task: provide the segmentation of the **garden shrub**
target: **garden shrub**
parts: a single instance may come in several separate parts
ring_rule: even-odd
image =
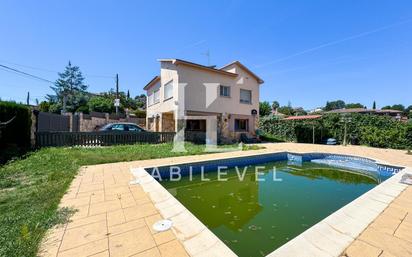
[[[364,145],[375,147],[401,149],[410,149],[412,146],[412,124],[408,122],[400,122],[386,116],[369,115],[361,114],[350,114],[345,117],[351,120],[347,124],[347,138],[349,143]],[[335,138],[338,143],[342,143],[344,136],[344,123],[340,114],[326,114],[321,119],[315,120],[302,120],[294,121],[280,120],[273,117],[262,117],[260,121],[260,127],[264,132],[287,141],[295,142],[312,143],[312,128],[315,124],[315,142],[318,143],[330,138]]]
[[[31,123],[31,114],[29,108],[23,105],[11,102],[0,101],[0,121],[3,122],[9,121],[11,119],[15,116],[17,117],[9,124],[1,129],[0,136],[0,164],[4,163],[11,158],[25,153],[30,147]]]

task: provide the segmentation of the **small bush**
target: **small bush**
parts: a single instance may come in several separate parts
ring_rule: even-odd
[[[30,111],[26,106],[12,102],[8,102],[0,101],[0,122],[6,122],[15,117],[13,121],[5,127],[1,128],[0,137],[0,164],[3,163],[12,158],[24,154],[30,147],[31,123],[31,115]]]
[[[139,110],[135,110],[137,111],[134,111],[134,115],[135,114],[137,118],[146,118],[146,111]]]

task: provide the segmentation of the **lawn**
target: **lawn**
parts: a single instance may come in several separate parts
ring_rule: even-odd
[[[40,242],[46,231],[54,225],[63,221],[65,217],[65,210],[58,210],[59,201],[75,176],[80,166],[115,162],[161,158],[186,155],[193,155],[204,154],[204,146],[186,143],[186,153],[172,153],[172,144],[162,144],[154,145],[144,144],[87,149],[83,148],[46,148],[30,153],[23,159],[17,160],[0,167],[0,256],[36,256]],[[257,149],[260,147],[244,147],[243,150]]]

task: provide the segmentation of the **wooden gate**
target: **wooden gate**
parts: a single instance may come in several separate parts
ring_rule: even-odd
[[[54,132],[61,131],[70,131],[70,117],[68,116],[51,113],[41,112],[39,112],[37,118],[37,132],[56,131]]]

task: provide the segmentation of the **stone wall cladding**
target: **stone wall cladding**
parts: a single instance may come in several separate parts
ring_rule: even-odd
[[[105,113],[105,118],[97,117],[93,117],[93,116],[89,119],[85,118],[81,112],[79,115],[79,131],[82,132],[89,132],[94,131],[103,126],[109,123],[129,122],[134,123],[144,128],[145,126],[145,120],[141,119],[130,118],[110,119],[109,118],[109,114]]]

